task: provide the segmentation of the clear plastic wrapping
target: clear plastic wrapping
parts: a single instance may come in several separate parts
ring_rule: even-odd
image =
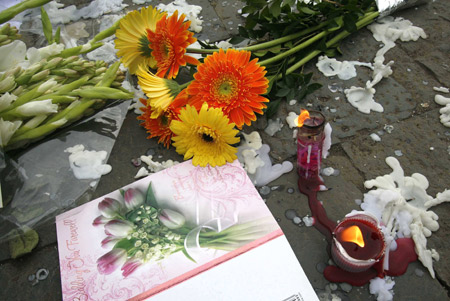
[[[380,17],[383,17],[389,15],[398,10],[410,7],[421,4],[425,4],[428,0],[376,0],[377,7],[380,14]]]
[[[51,220],[58,214],[68,209],[89,201],[98,183],[98,179],[77,179],[69,163],[69,153],[64,151],[68,148],[81,144],[88,150],[106,151],[108,157],[111,151],[131,101],[110,101],[110,104],[97,113],[86,119],[61,130],[43,141],[22,150],[17,150],[7,153],[1,152],[0,161],[0,179],[2,191],[4,208],[0,209],[0,242],[7,241],[12,230],[25,226],[33,228],[41,223]]]

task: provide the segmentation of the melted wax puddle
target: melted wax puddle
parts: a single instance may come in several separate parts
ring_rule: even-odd
[[[319,57],[317,65],[318,69],[326,76],[337,76],[341,79],[346,80],[356,76],[356,72],[355,65],[361,65],[373,69],[372,80],[367,82],[365,87],[353,87],[343,90],[349,103],[363,113],[368,114],[372,111],[380,112],[384,111],[383,106],[375,101],[375,91],[374,86],[384,78],[389,77],[392,73],[391,64],[392,66],[393,60],[384,65],[384,56],[391,48],[395,47],[395,41],[399,39],[402,41],[418,40],[420,37],[425,38],[427,37],[424,31],[420,28],[412,25],[410,21],[400,18],[386,17],[367,27],[372,31],[374,39],[382,43],[374,59],[374,64],[369,63],[351,62],[345,61],[341,62],[324,56]],[[328,86],[331,92],[337,92],[338,88],[333,84]],[[424,81],[423,85],[429,84]]]
[[[69,158],[70,166],[74,174],[77,179],[99,179],[103,175],[109,173],[112,169],[111,165],[102,163],[107,159],[107,151],[91,151],[85,150],[85,146],[80,144],[68,148],[63,151],[70,153]]]

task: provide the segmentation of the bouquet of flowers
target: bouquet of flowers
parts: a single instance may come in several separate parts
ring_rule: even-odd
[[[103,61],[89,61],[79,56],[102,46],[100,40],[114,33],[115,27],[100,33],[85,45],[65,49],[64,45],[60,43],[60,32],[59,27],[54,34],[46,11],[41,6],[41,16],[44,33],[49,45],[41,48],[27,47],[16,28],[7,23],[0,28],[0,55],[2,59],[0,66],[0,146],[8,150],[19,148],[43,138],[55,130],[68,125],[104,106],[107,99],[127,99],[133,96],[130,92],[121,87],[125,74],[119,70],[120,61],[109,66]],[[24,2],[5,10],[0,13],[0,23],[11,18],[21,11],[27,8],[41,5],[48,1],[33,1]]]
[[[240,28],[241,37],[234,37],[235,43],[246,39],[252,44],[246,47],[221,49],[199,41],[203,48],[189,48],[196,40],[188,29],[191,21],[184,21],[186,15],[176,12],[170,15],[150,6],[129,13],[121,19],[116,34],[115,45],[122,62],[138,79],[138,83],[148,98],[141,100],[143,114],[138,118],[149,134],[148,138],[158,137],[158,142],[169,148],[172,142],[177,152],[187,159],[192,158],[194,165],[207,166],[219,166],[236,159],[237,148],[233,145],[240,141],[237,135],[244,125],[248,126],[264,113],[270,116],[278,107],[281,97],[291,98],[299,93],[301,98],[319,88],[319,84],[310,84],[311,74],[306,75],[293,73],[323,51],[330,55],[339,51],[338,43],[352,32],[370,24],[378,15],[374,0],[342,1],[264,1],[248,0],[243,12],[248,14],[246,26]],[[194,72],[192,81],[182,84],[176,82],[180,69],[189,65]],[[199,60],[191,54],[202,54]]]
[[[93,226],[103,226],[106,236],[101,243],[104,248],[113,248],[97,260],[97,268],[101,274],[110,274],[120,267],[125,278],[139,267],[148,262],[153,263],[163,260],[173,254],[181,251],[190,260],[195,261],[189,253],[189,247],[231,251],[248,243],[268,233],[272,230],[274,223],[263,218],[239,224],[234,224],[226,228],[213,230],[212,226],[204,227],[188,226],[183,214],[174,210],[159,207],[154,194],[151,181],[145,194],[137,189],[131,188],[120,190],[121,198],[116,199],[110,198],[105,198],[97,205],[101,214],[93,222]]]

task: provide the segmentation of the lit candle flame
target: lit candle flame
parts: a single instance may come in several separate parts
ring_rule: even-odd
[[[352,242],[356,244],[360,247],[364,247],[365,245],[362,233],[359,227],[355,225],[351,226],[352,227],[347,228],[341,232],[341,237],[342,241],[348,242]]]
[[[298,127],[302,127],[305,121],[305,120],[310,118],[310,115],[308,111],[304,109],[302,109],[300,114],[297,119],[297,125]]]

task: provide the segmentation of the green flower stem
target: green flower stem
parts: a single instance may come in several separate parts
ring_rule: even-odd
[[[287,42],[309,34],[326,26],[332,22],[343,17],[338,17],[338,18],[325,22],[323,22],[318,25],[308,28],[297,33],[292,34],[279,38],[266,42],[256,44],[251,46],[236,48],[236,50],[256,51],[269,49],[270,48]],[[219,49],[205,49],[187,48],[185,52],[191,53],[206,54],[210,54],[219,51]]]
[[[87,53],[96,49],[104,45],[100,42],[97,42],[93,44],[87,44],[78,46],[71,48],[65,49],[58,54],[51,57],[51,58],[58,57],[68,58],[69,57]]]
[[[40,125],[47,117],[44,115],[39,115],[41,116],[36,116],[30,120],[30,121],[25,124],[24,124],[13,134],[19,136],[24,133]]]
[[[188,87],[189,85],[192,81],[188,81],[190,82],[187,82],[179,86],[180,90],[180,91]]]
[[[62,95],[58,95],[55,93],[56,94],[51,93],[53,94],[46,94],[38,98],[34,99],[34,101],[39,100],[51,99],[53,104],[67,103],[71,103],[76,100],[78,99],[78,98],[74,96]]]
[[[314,50],[307,55],[302,59],[290,67],[286,71],[286,75],[293,72],[321,53],[322,51],[318,50]],[[372,12],[365,14],[357,23],[356,21],[356,26],[358,30],[370,24],[379,16],[379,12]],[[326,43],[326,48],[330,47],[334,45],[352,33],[346,31],[342,31]],[[276,79],[281,79],[283,75],[279,74],[267,79],[271,80]]]
[[[91,44],[102,40],[110,36],[114,35],[116,30],[119,28],[120,20],[120,19],[114,23],[110,28],[106,29],[99,33],[92,39],[88,42],[91,43]]]
[[[42,95],[44,93],[39,93],[38,91],[39,85],[31,90],[20,95],[9,107],[9,109],[0,113],[0,117],[2,117],[2,114],[7,112],[21,105],[26,103],[31,100]]]
[[[325,30],[316,35],[304,42],[292,48],[273,57],[263,61],[260,61],[259,64],[263,66],[266,66],[283,59],[309,46],[315,42],[321,39],[330,33],[329,31]]]
[[[56,89],[54,93],[58,95],[64,95],[80,87],[86,83],[89,79],[91,77],[87,76],[84,76],[80,78],[79,79],[72,82],[64,85]],[[45,94],[44,96],[40,97],[41,98],[45,98]]]
[[[0,12],[0,24],[4,23],[9,20],[13,18],[18,14],[25,10],[32,8],[39,7],[51,1],[49,0],[27,0],[10,7]]]
[[[19,135],[13,135],[9,143],[9,145],[16,143],[39,138],[48,134],[69,122],[75,121],[82,117],[85,111],[95,104],[99,99],[93,99],[83,98],[73,102],[63,110],[55,114],[42,125],[38,127],[28,130],[22,130]],[[115,78],[120,63],[118,62],[111,65],[105,73],[104,78],[99,84],[99,86],[89,88],[85,90],[91,90],[90,94],[86,91],[82,92],[83,96],[86,92],[91,96],[101,96],[98,98],[103,98],[112,99],[112,96],[120,97],[116,99],[122,99],[131,98],[134,94],[124,92],[118,89],[110,88],[108,86]],[[56,95],[69,96],[71,90],[81,86],[88,81],[89,77],[85,76],[69,84],[62,86],[54,92]],[[50,95],[42,95],[42,99],[45,99],[45,97]],[[15,103],[20,99],[18,98]]]
[[[85,98],[111,99],[128,99],[133,97],[135,95],[132,93],[127,93],[115,88],[99,86],[95,86],[97,87],[92,87],[84,89],[78,89],[70,93],[67,94],[70,96],[79,96]]]
[[[58,121],[51,123],[47,123],[43,125],[27,131],[26,132],[22,134],[17,136],[13,136],[7,145],[11,145],[25,140],[30,140],[35,139],[52,132],[58,128],[64,125],[68,120],[66,119],[62,119]]]
[[[288,35],[271,41],[241,48],[238,48],[238,50],[256,51],[259,50],[267,49],[272,47],[295,39],[300,37],[305,36],[328,25],[329,24],[335,20],[331,20],[329,21],[320,23],[320,24],[293,34]],[[343,18],[339,16],[336,20],[340,18]]]
[[[11,145],[25,140],[32,140],[43,136],[48,134],[61,127],[70,121],[71,122],[75,121],[82,117],[84,111],[94,104],[96,100],[92,99],[82,99],[82,100],[74,102],[72,104],[62,111],[53,116],[53,117],[44,124],[19,135],[13,135],[13,136],[8,144]]]
[[[101,80],[96,86],[99,87],[109,87],[115,79],[117,75],[117,71],[118,71],[120,65],[120,61],[117,61],[108,68],[104,74]]]

